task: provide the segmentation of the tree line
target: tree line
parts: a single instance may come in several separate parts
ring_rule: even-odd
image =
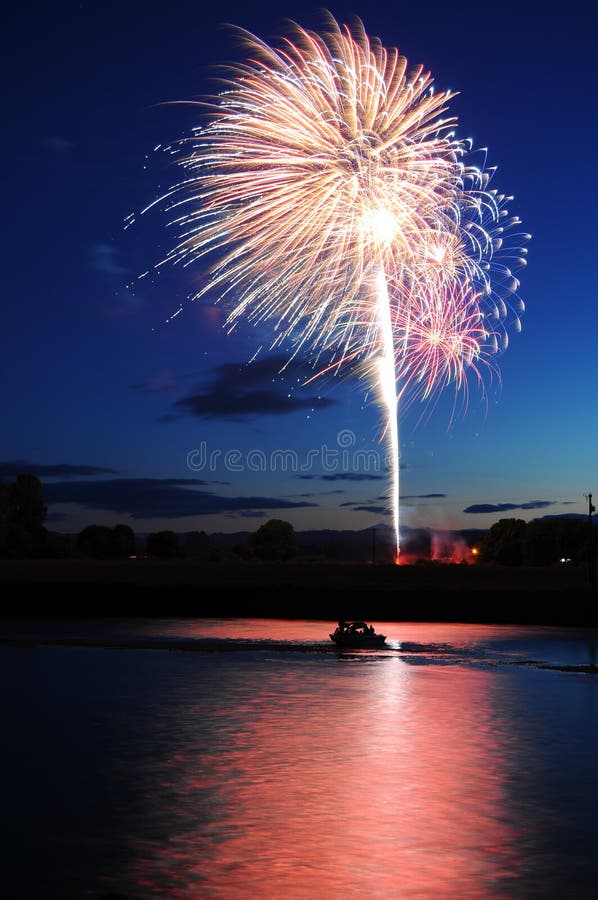
[[[596,556],[597,548],[597,532],[590,518],[574,517],[553,517],[526,522],[518,518],[502,519],[493,525],[477,544],[478,558],[481,563],[491,563],[508,566],[548,566],[558,563],[581,564]]]
[[[161,530],[139,539],[129,525],[89,525],[75,535],[63,535],[49,531],[44,524],[47,513],[41,482],[35,475],[22,473],[10,484],[0,483],[0,559],[52,558],[124,559],[139,556],[167,559],[186,558],[218,562],[226,556],[223,548],[213,544],[205,531],[192,531],[183,536],[170,530]],[[582,517],[556,517],[526,521],[514,518],[498,520],[476,544],[477,558],[480,563],[510,566],[548,566],[563,562],[578,565],[595,558],[598,544],[596,529],[589,518]],[[271,519],[231,549],[232,557],[242,560],[290,560],[298,555],[297,537],[291,524],[279,519]]]
[[[161,530],[140,539],[129,525],[119,524],[112,526],[93,524],[85,527],[77,535],[64,535],[49,531],[45,524],[47,509],[40,480],[34,474],[22,473],[10,484],[0,483],[0,559],[90,558],[95,559],[125,559],[137,556],[147,556],[163,559],[189,558],[217,561],[222,557],[222,549],[213,545],[205,532],[193,531],[182,536],[170,530]],[[242,559],[289,559],[295,556],[297,548],[294,530],[289,523],[274,518],[263,525],[245,541],[233,549],[234,554]]]

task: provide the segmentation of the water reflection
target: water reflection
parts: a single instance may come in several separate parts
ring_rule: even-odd
[[[594,898],[598,872],[595,854],[598,781],[594,749],[598,742],[598,678],[510,664],[553,641],[560,648],[573,640],[573,634],[475,626],[375,624],[393,640],[450,650],[449,666],[440,652],[322,652],[328,622],[173,622],[104,624],[104,634],[126,631],[252,641],[249,649],[234,653],[43,646],[0,647],[0,678],[11,686],[4,712],[3,766],[10,774],[6,806],[13,811],[0,884],[0,896],[67,900],[96,899],[112,890],[140,900],[256,900],[340,900],[345,898],[499,900],[515,897],[564,900],[574,882],[576,898]],[[579,635],[567,653],[587,656],[592,635]]]
[[[127,879],[154,896],[244,898],[431,897],[504,897],[521,864],[506,803],[504,728],[498,728],[491,700],[491,674],[450,668],[439,679],[435,670],[414,670],[391,659],[384,664],[361,662],[299,667],[293,671],[273,670],[256,661],[252,675],[229,666],[194,686],[195,712],[178,718],[177,752],[163,761],[145,811],[146,823],[154,823],[160,840],[131,848],[136,859]]]

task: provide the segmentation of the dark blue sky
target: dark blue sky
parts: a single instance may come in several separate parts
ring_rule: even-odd
[[[6,14],[3,56],[3,244],[2,439],[0,478],[7,481],[24,469],[38,472],[44,483],[53,527],[74,531],[91,522],[127,522],[137,530],[252,530],[269,517],[283,518],[302,528],[364,528],[388,519],[385,497],[388,487],[379,409],[358,383],[331,380],[300,387],[306,370],[299,364],[280,378],[281,350],[245,365],[268,340],[267,328],[240,327],[232,336],[223,331],[223,311],[206,303],[192,305],[166,326],[162,324],[191,290],[202,272],[167,272],[158,279],[137,279],[169,247],[165,222],[152,214],[125,232],[124,219],[156,197],[174,175],[166,157],[152,148],[184,136],[198,120],[197,107],[170,103],[194,98],[213,86],[212,66],[239,57],[239,48],[224,22],[240,25],[273,42],[289,17],[309,28],[322,23],[317,8],[299,4],[169,2],[29,4]],[[584,513],[587,491],[598,493],[595,244],[596,73],[593,22],[582,3],[554,9],[526,2],[464,7],[439,2],[393,6],[372,1],[362,7],[328,6],[339,22],[359,14],[368,32],[432,70],[437,88],[459,91],[450,110],[459,117],[459,133],[488,149],[488,163],[497,167],[493,186],[515,198],[510,205],[532,237],[519,293],[527,306],[521,329],[498,360],[502,385],[490,385],[487,409],[473,385],[468,410],[450,423],[450,394],[418,425],[421,408],[401,418],[401,524],[485,528],[502,517]]]

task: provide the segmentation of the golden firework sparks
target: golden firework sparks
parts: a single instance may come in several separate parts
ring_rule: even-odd
[[[207,101],[209,120],[178,144],[184,176],[164,197],[178,238],[164,262],[186,266],[201,263],[209,278],[191,300],[210,295],[227,304],[227,324],[231,329],[238,320],[267,321],[273,326],[272,347],[286,342],[294,353],[304,352],[319,360],[325,351],[328,368],[365,361],[365,370],[376,385],[385,414],[392,467],[391,506],[399,559],[399,478],[398,401],[427,400],[448,385],[466,390],[468,370],[482,383],[482,367],[505,339],[510,311],[518,327],[517,281],[512,274],[513,263],[523,264],[525,235],[518,235],[512,248],[504,240],[518,220],[507,213],[508,198],[489,188],[492,173],[466,162],[473,156],[469,142],[456,136],[456,118],[447,115],[451,91],[435,92],[431,73],[365,33],[362,22],[341,26],[328,13],[326,29],[320,34],[291,23],[293,38],[282,39],[277,49],[240,28],[247,57],[225,68],[223,89]]]

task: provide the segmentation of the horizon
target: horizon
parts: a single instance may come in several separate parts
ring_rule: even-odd
[[[296,536],[308,534],[370,535],[374,532],[384,532],[392,542],[393,531],[392,526],[385,523],[379,524],[358,529],[332,528],[309,528],[301,530],[293,529]],[[492,528],[467,527],[456,529],[449,529],[435,528],[431,526],[413,526],[403,525],[401,529],[403,535],[407,536],[415,534],[427,533],[431,535],[462,536],[487,533]],[[254,534],[259,528],[269,520],[267,519],[252,530],[247,528],[228,531],[207,531],[203,529],[186,529],[179,531],[172,529],[156,529],[159,530],[169,530],[182,537],[194,534],[205,534],[208,538],[221,536],[229,538]],[[554,516],[548,515],[535,518],[526,523],[556,519],[565,519],[588,520],[588,514],[568,514]],[[51,533],[65,537],[75,537],[81,532],[70,532],[57,529],[48,529]],[[136,538],[145,538],[157,531],[140,531],[132,528]],[[109,527],[123,526],[123,522],[118,522],[113,526],[104,526]],[[92,527],[100,523],[91,523],[88,527]],[[497,524],[501,520],[497,520],[492,524]],[[517,517],[502,517],[506,519]]]

